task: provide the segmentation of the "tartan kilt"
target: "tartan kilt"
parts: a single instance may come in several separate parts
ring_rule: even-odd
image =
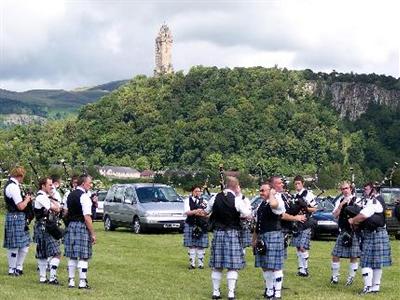
[[[192,236],[194,226],[191,225],[186,223],[184,225],[183,241],[184,247],[193,247],[204,248],[208,248],[208,242],[209,244],[208,236],[208,232],[203,232],[203,233],[200,238],[197,239]]]
[[[72,259],[87,259],[91,258],[92,254],[92,245],[90,235],[88,230],[84,222],[71,221],[68,226],[65,233],[64,240],[65,251],[64,255]]]
[[[358,237],[356,234],[353,234],[352,245],[351,247],[346,247],[342,245],[342,240],[344,232],[344,231],[340,233],[339,233],[334,247],[331,254],[338,257],[345,258],[356,257],[360,257],[361,253],[360,245]]]
[[[291,240],[291,244],[289,245],[299,248],[303,248],[309,250],[310,248],[311,232],[311,228],[310,228],[297,232],[299,233],[295,236],[294,234]]]
[[[251,229],[245,228],[240,230],[240,242],[243,248],[250,247],[252,243],[252,234],[250,230]]]
[[[269,232],[266,232],[260,235],[260,237],[264,242],[266,246],[266,255],[261,255],[255,254],[255,267],[260,267],[265,269],[282,270],[284,262],[285,255],[284,242],[284,234],[280,231],[273,231]]]
[[[36,222],[34,228],[34,234],[33,239],[36,244],[36,252],[35,257],[38,259],[45,259],[49,257],[56,256],[61,254],[60,247],[61,242],[50,235],[45,229],[44,224],[40,222]]]
[[[362,268],[366,268],[379,269],[383,267],[389,266],[392,264],[391,257],[391,251],[389,238],[386,230],[382,230],[378,231],[363,231],[362,248],[360,262]]]
[[[25,214],[22,212],[9,212],[6,214],[5,223],[4,240],[3,247],[9,249],[18,248],[28,247],[31,241],[29,232],[29,228],[25,230],[27,228]]]
[[[211,246],[209,266],[212,268],[221,269],[225,268],[228,269],[240,269],[244,268],[245,264],[243,249],[240,243],[240,231],[233,229],[224,231],[224,230],[214,230]]]

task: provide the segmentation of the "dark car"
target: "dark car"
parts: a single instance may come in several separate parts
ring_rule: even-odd
[[[317,205],[317,211],[312,214],[311,218],[315,221],[315,225],[312,231],[312,237],[315,239],[324,234],[334,235],[338,235],[338,224],[336,220],[333,215],[334,205],[329,197],[324,199],[320,199]]]
[[[391,233],[395,234],[396,239],[400,239],[400,223],[398,219],[394,216],[393,211],[395,207],[395,202],[399,200],[400,200],[400,188],[398,187],[382,187],[380,191],[381,194],[384,199],[386,206],[386,210],[385,212],[387,228],[388,232]]]

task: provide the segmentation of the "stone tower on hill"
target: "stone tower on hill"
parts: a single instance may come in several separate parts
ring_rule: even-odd
[[[155,41],[155,65],[154,74],[155,76],[165,74],[172,73],[173,69],[171,57],[172,47],[172,43],[173,41],[171,32],[168,27],[165,23],[161,28]]]

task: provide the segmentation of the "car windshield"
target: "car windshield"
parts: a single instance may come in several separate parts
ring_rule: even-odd
[[[149,186],[147,187],[142,187],[136,188],[136,192],[140,203],[159,202],[183,202],[182,198],[178,195],[172,187],[162,186]]]
[[[381,192],[382,197],[383,197],[386,204],[394,204],[395,201],[400,200],[400,188],[382,188],[380,192]]]
[[[323,200],[321,200],[318,204],[317,208],[318,210],[329,211],[333,211],[334,207],[334,204],[330,201],[327,199]]]

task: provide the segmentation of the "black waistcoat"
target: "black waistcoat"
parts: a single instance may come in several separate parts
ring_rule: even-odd
[[[205,219],[202,217],[191,215],[192,216],[187,216],[186,221],[187,224],[193,225],[197,225],[201,227],[206,227],[207,223]],[[189,204],[190,210],[203,209],[204,207],[203,200],[202,198],[198,199],[198,203],[196,203],[196,198],[195,198],[191,196],[189,198]]]
[[[8,197],[6,194],[6,188],[11,184],[16,184],[15,182],[10,179],[6,182],[6,183],[3,190],[5,202],[6,204],[6,208],[8,212],[20,212],[20,211],[17,207],[17,206],[12,198]]]
[[[81,189],[76,189],[69,194],[67,200],[68,216],[68,220],[71,221],[79,221],[84,222],[84,217],[81,203],[80,202],[80,198],[84,193]]]
[[[344,231],[350,232],[352,230],[348,220],[351,216],[348,213],[346,209],[349,205],[350,206],[354,205],[356,198],[357,197],[353,196],[350,201],[349,204],[344,204],[339,215],[338,221],[338,225],[341,230]],[[342,197],[341,202],[345,200]]]
[[[226,196],[221,192],[216,195],[212,210],[212,215],[214,223],[214,228],[217,229],[224,230],[235,229],[240,230],[240,213],[236,210],[235,205],[235,197],[232,193],[228,192]]]
[[[257,217],[256,232],[261,234],[267,232],[274,231],[278,231],[282,229],[281,222],[281,216],[274,213],[273,212],[271,208],[269,203],[262,201],[257,211]]]

